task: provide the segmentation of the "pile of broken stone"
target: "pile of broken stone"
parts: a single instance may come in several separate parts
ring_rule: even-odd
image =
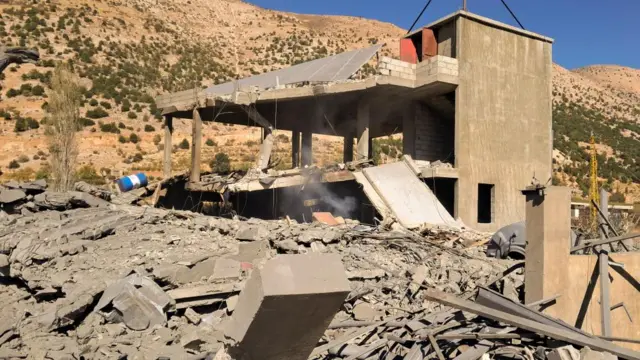
[[[577,353],[569,344],[446,305],[429,295],[430,290],[468,300],[482,290],[518,305],[522,294],[523,271],[521,263],[485,257],[483,245],[490,235],[467,230],[429,227],[418,233],[399,229],[388,230],[347,221],[343,225],[299,224],[290,220],[269,221],[216,218],[188,212],[115,204],[85,192],[55,193],[27,184],[10,184],[3,189],[21,190],[26,196],[0,212],[0,322],[0,358],[77,359],[125,358],[132,359],[177,359],[204,358],[229,359],[228,350],[235,358],[286,359],[391,359],[519,357],[542,359],[563,352]],[[293,278],[299,275],[275,263],[291,256],[303,256],[302,266],[315,264],[311,279],[336,273],[345,278],[346,292],[328,318],[319,318],[320,310],[314,308],[313,294],[303,294],[305,308],[290,308],[291,314],[308,314],[304,316],[285,316],[266,327],[239,323],[263,319],[249,310],[267,296],[253,290],[243,291],[250,281],[274,282],[262,269],[276,266],[278,276]],[[248,337],[286,339],[271,342],[268,350],[248,343]],[[287,320],[291,322],[308,330],[287,333]],[[301,289],[285,288],[279,299]],[[286,355],[277,349],[279,342],[288,348]],[[331,261],[337,257],[339,270]]]

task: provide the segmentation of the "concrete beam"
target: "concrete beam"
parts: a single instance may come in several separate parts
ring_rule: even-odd
[[[340,257],[334,254],[308,254],[304,255],[281,255],[268,261],[262,269],[254,270],[240,295],[233,314],[225,329],[225,335],[237,342],[228,351],[234,359],[250,359],[273,360],[285,359],[294,360],[306,360],[350,292],[350,287]]]
[[[173,119],[171,115],[165,115],[164,143],[163,176],[165,180],[171,177],[171,163],[172,145]]]
[[[200,182],[200,170],[202,147],[202,121],[199,109],[193,109],[192,136],[192,146],[191,163],[190,182]]]
[[[566,288],[565,283],[568,279],[564,276],[558,276],[557,270],[559,266],[564,266],[569,262],[570,238],[570,229],[571,223],[570,210],[571,192],[569,188],[552,186],[540,191],[526,191],[526,237],[528,241],[526,250],[525,269],[525,303],[532,303],[555,295],[558,289]]]
[[[312,137],[313,133],[309,132],[302,132],[302,154],[301,158],[302,166],[309,166],[313,164],[313,156],[312,147],[313,139]]]
[[[293,131],[292,134],[292,168],[297,168],[300,164],[300,132],[298,131]]]
[[[371,154],[370,141],[371,141],[370,134],[370,107],[369,103],[365,102],[361,102],[358,104],[357,117],[357,141],[356,160],[360,160],[369,159]]]

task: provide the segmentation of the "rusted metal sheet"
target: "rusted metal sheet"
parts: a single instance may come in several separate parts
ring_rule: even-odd
[[[400,40],[400,60],[414,64],[416,64],[418,60],[417,53],[415,46],[410,38],[405,38]]]
[[[425,27],[422,31],[422,61],[430,57],[436,56],[438,53],[438,46],[436,38],[433,30]]]

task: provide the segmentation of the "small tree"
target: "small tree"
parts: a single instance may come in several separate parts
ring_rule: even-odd
[[[47,132],[48,136],[49,149],[51,154],[51,164],[54,190],[61,191],[66,191],[71,189],[74,183],[74,173],[78,151],[75,136],[76,130],[79,126],[79,110],[82,97],[80,87],[75,76],[66,64],[60,64],[55,69],[51,81],[51,91],[49,99],[48,111],[50,115],[50,124]]]
[[[220,173],[224,173],[229,172],[231,168],[229,156],[225,153],[221,152],[223,153],[217,153],[214,158],[215,159],[210,162],[210,166],[213,172]]]

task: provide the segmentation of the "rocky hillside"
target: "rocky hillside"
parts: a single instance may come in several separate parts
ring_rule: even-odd
[[[55,62],[70,60],[84,87],[83,126],[80,130],[80,177],[95,182],[134,170],[143,170],[153,176],[160,175],[162,150],[161,137],[162,123],[152,98],[159,93],[207,85],[283,67],[304,61],[380,42],[387,44],[383,50],[386,54],[397,54],[397,39],[405,31],[391,24],[354,17],[303,15],[266,10],[238,0],[157,0],[109,1],[49,0],[44,2],[11,0],[0,3],[0,37],[5,45],[39,47],[43,59],[40,64],[9,67],[0,80],[0,167],[4,178],[26,178],[47,175],[48,152],[44,135],[48,84]],[[597,66],[571,71],[556,66],[554,76],[557,181],[571,184],[580,190],[586,183],[584,144],[592,130],[600,143],[603,181],[607,187],[627,195],[627,201],[637,200],[640,193],[639,134],[640,98],[638,70],[612,66]],[[203,159],[213,159],[216,153],[224,152],[230,156],[232,168],[246,168],[255,160],[260,132],[246,127],[206,124],[204,131],[207,138]],[[188,123],[176,122],[174,169],[183,171],[188,166],[190,127]],[[319,163],[329,163],[341,158],[342,147],[337,138],[319,137],[313,142]],[[289,166],[289,134],[281,131],[275,154],[282,159],[281,166]]]

